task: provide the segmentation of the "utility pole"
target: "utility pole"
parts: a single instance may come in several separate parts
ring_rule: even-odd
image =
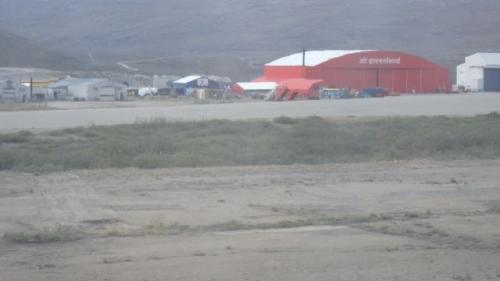
[[[32,101],[33,97],[33,79],[34,78],[30,77],[30,101]]]
[[[303,48],[302,57],[302,66],[305,67],[306,63],[306,48]]]

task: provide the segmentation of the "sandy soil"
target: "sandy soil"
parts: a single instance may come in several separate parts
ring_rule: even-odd
[[[500,160],[483,161],[437,162],[422,161],[311,166],[142,170],[137,169],[61,172],[44,175],[7,172],[0,172],[0,228],[3,232],[18,231],[29,233],[54,224],[71,225],[82,230],[83,239],[77,241],[33,244],[20,244],[0,239],[0,280],[242,280],[500,280]],[[338,223],[280,228],[278,222],[325,218],[339,218]],[[165,225],[176,232],[144,232]],[[231,230],[220,226],[237,225]]]
[[[63,105],[80,106],[84,107],[62,110],[7,112],[0,112],[0,131],[11,131],[36,128],[43,130],[78,126],[124,124],[134,123],[139,120],[149,120],[153,118],[164,118],[168,120],[238,119],[265,118],[272,118],[284,115],[298,117],[310,116],[314,115],[333,118],[343,118],[353,116],[367,117],[378,116],[414,116],[421,115],[434,116],[438,115],[459,116],[467,116],[487,113],[500,110],[500,93],[481,93],[481,94],[429,95],[412,95],[397,97],[362,99],[279,102],[261,102],[218,104],[198,104],[171,106],[153,102],[146,106],[119,108],[114,107],[114,103],[104,103],[100,105],[112,106],[112,108],[84,108],[90,104],[82,103],[67,103]],[[133,105],[135,102],[125,102],[120,105]],[[55,103],[50,105],[58,107]],[[149,106],[153,104],[161,106]]]

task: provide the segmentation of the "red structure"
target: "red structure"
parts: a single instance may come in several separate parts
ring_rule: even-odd
[[[405,53],[393,51],[308,51],[281,58],[265,65],[264,76],[255,81],[272,81],[280,83],[284,81],[298,79],[315,81],[322,80],[319,84],[323,87],[361,89],[372,87],[382,87],[393,93],[428,93],[451,92],[451,82],[448,69],[421,57]],[[295,89],[289,87],[289,91],[294,93]]]
[[[277,91],[275,99],[280,100],[308,99],[315,99],[319,98],[319,86],[323,80],[303,79],[289,79],[289,80],[280,81]]]

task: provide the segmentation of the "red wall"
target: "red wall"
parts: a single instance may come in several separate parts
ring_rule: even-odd
[[[295,79],[305,78],[305,70],[303,67],[289,66],[270,67],[266,66],[264,70],[264,77],[275,79],[271,81],[274,81],[279,82],[284,80]]]
[[[448,70],[425,59],[409,54],[399,52],[387,51],[371,51],[353,54],[330,60],[322,64],[313,67],[291,66],[266,66],[264,72],[265,77],[267,80],[279,82],[284,80],[298,78],[317,79],[323,79],[322,86],[331,87],[345,87],[359,90],[369,87],[382,87],[391,92],[402,93],[410,93],[414,91],[418,93],[451,92],[451,82]],[[389,57],[391,61],[384,60]]]

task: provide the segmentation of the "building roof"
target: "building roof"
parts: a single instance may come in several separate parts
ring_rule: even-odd
[[[243,90],[247,91],[272,90],[273,90],[279,85],[275,82],[239,82],[241,83],[237,83]]]
[[[305,66],[316,66],[332,59],[338,58],[346,55],[364,52],[370,51],[372,50],[315,50],[311,51],[307,51],[305,58]],[[303,62],[303,53],[301,52],[284,57],[278,59],[267,64],[267,66],[302,66]]]
[[[100,83],[104,82],[108,82],[109,81],[105,79],[95,78],[73,78],[69,78],[63,79],[49,85],[50,88],[55,88],[73,86],[89,86]]]
[[[196,75],[190,75],[177,80],[172,83],[181,84],[186,84],[198,79],[202,78],[202,76]]]
[[[472,66],[487,67],[500,67],[500,53],[476,53],[466,58],[466,62]]]

